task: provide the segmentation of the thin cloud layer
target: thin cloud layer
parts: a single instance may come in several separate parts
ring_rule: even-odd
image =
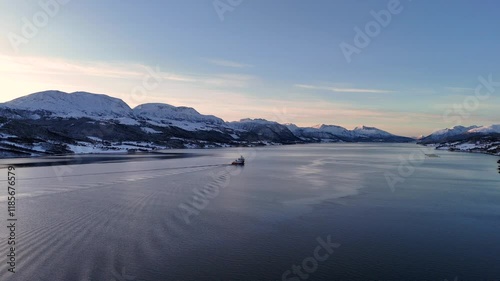
[[[303,84],[297,84],[294,86],[300,88],[304,89],[321,90],[331,91],[334,92],[355,93],[391,93],[395,91],[377,89],[372,89],[352,88],[343,88],[331,87],[319,86]]]
[[[253,65],[241,63],[233,61],[221,59],[206,59],[204,60],[214,65],[226,67],[235,68],[248,68],[253,67]]]

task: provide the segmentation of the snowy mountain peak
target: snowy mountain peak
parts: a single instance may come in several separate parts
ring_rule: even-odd
[[[186,114],[200,115],[200,113],[193,108],[181,106],[180,107],[176,107],[168,104],[158,103],[150,103],[146,104],[143,104],[138,106],[134,108],[134,110],[143,111],[152,110],[160,112],[176,112]]]
[[[293,133],[288,126],[280,124],[276,122],[263,119],[254,119],[246,118],[239,121],[233,122],[228,122],[227,125],[231,128],[237,131],[242,132],[248,132],[252,134],[252,138],[265,138],[273,142],[286,143],[295,143],[300,140]]]
[[[294,131],[298,130],[299,128],[298,126],[292,123],[285,123],[284,126],[286,126],[289,130],[293,132]]]
[[[378,130],[378,129],[374,127],[370,127],[362,125],[358,126],[357,126],[352,130]]]
[[[488,133],[500,133],[500,124],[494,124],[494,125],[478,127],[477,125],[476,128],[471,129],[466,132],[470,133],[483,133],[481,134]]]
[[[408,142],[413,140],[410,138],[398,136],[373,127],[359,126],[352,130],[349,130],[343,127],[335,125],[327,125],[323,124],[310,127],[298,127],[293,124],[287,124],[286,126],[295,134],[303,139],[320,139],[323,141],[385,141]]]
[[[352,132],[343,127],[335,125],[327,125],[323,124],[315,127],[317,128],[317,129],[323,132],[329,133],[333,135],[346,137],[350,137],[352,136]]]
[[[355,135],[368,136],[393,136],[392,134],[374,127],[363,126],[359,126],[355,128],[354,127],[353,133],[357,134]]]
[[[444,136],[442,137],[448,136],[446,137],[462,134],[467,132],[467,131],[479,128],[479,126],[477,126],[473,125],[473,126],[466,127],[462,126],[456,126],[452,128],[451,129],[447,128],[433,132],[430,136],[438,137],[440,136]]]
[[[155,121],[168,120],[184,121],[204,123],[211,124],[224,124],[223,120],[217,117],[210,115],[205,115],[201,114],[193,108],[187,107],[176,107],[168,104],[156,103],[150,103],[146,104],[140,105],[134,108],[133,111],[136,116],[146,119],[155,120]]]
[[[242,119],[238,122],[247,122],[256,123],[267,124],[272,123],[276,123],[278,122],[271,121],[265,120],[267,119],[258,118],[254,119],[250,118],[245,118],[243,119]]]
[[[127,117],[131,116],[132,112],[131,108],[122,100],[105,95],[82,92],[67,93],[59,91],[45,91],[18,98],[4,104],[7,108],[35,111],[43,111],[50,112],[52,115],[62,117],[106,117],[110,118],[123,117]]]
[[[269,121],[265,119],[256,119],[246,118],[244,119],[239,120],[241,121],[229,122],[227,123],[229,126],[235,129],[241,129],[248,130],[253,129],[259,127],[269,127],[278,128],[281,130],[284,128],[288,130],[288,126],[279,124],[279,123],[273,121]]]
[[[314,128],[322,130],[341,129],[346,130],[348,130],[343,127],[336,125],[329,125],[323,124],[319,124],[311,127]]]
[[[427,145],[433,145],[438,149],[442,149],[458,151],[477,152],[481,152],[491,154],[500,155],[500,124],[494,124],[489,126],[471,126],[467,127],[461,126],[456,126],[450,129],[449,128],[438,130],[427,136],[419,140],[419,143]]]

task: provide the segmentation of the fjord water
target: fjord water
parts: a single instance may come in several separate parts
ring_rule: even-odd
[[[277,146],[260,148],[175,151],[188,156],[171,159],[135,159],[131,155],[129,161],[103,161],[83,165],[24,167],[17,168],[18,180],[17,265],[15,274],[7,273],[6,254],[7,228],[0,228],[3,261],[0,266],[0,280],[293,280],[417,280],[472,280],[500,278],[500,175],[497,170],[497,156],[436,151],[440,157],[425,158],[420,164],[401,164],[402,160],[429,150],[413,144],[315,144],[311,145]],[[341,244],[327,258],[300,275],[291,273],[282,279],[283,274],[313,255],[320,244],[317,239]],[[2,179],[0,222],[7,223],[6,182]],[[218,189],[193,207],[193,196],[208,185]],[[247,166],[235,167],[225,165],[241,154],[247,158]],[[392,187],[386,180],[388,173],[402,178]],[[193,213],[186,224],[186,210],[179,205],[192,206]],[[32,158],[15,163],[33,162]],[[13,160],[2,160],[0,164],[7,164]],[[36,159],[50,162],[54,159]]]

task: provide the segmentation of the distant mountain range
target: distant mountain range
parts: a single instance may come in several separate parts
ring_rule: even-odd
[[[417,143],[436,147],[436,149],[448,150],[455,151],[476,152],[500,155],[500,124],[487,126],[471,126],[467,127],[461,126],[456,126],[450,129],[439,130],[426,137],[419,139]]]
[[[59,91],[46,91],[25,96],[0,105],[0,156],[7,157],[76,153],[87,153],[135,151],[147,151],[172,148],[203,148],[237,146],[251,146],[275,144],[288,144],[318,142],[412,142],[414,139],[394,135],[379,129],[364,126],[349,130],[335,125],[324,125],[308,128],[302,128],[292,124],[285,125],[262,119],[243,119],[237,122],[227,122],[215,116],[201,114],[192,108],[156,103],[140,105],[132,109],[122,100],[105,95],[83,92],[67,93]]]
[[[167,104],[153,103],[140,105],[132,109],[122,100],[105,95],[82,92],[68,93],[57,91],[45,91],[22,97],[0,105],[0,157],[12,157],[75,153],[87,153],[148,151],[173,148],[210,148],[217,147],[330,142],[414,142],[414,139],[397,135],[372,127],[361,126],[351,130],[335,125],[320,125],[312,127],[299,127],[293,124],[282,124],[262,119],[245,119],[235,122],[226,122],[222,119],[212,115],[204,115],[189,107],[177,107]],[[457,140],[463,135],[481,137],[498,135],[498,125],[487,127],[457,127],[436,132],[418,141],[423,144],[433,144]]]
[[[352,130],[348,130],[342,127],[334,125],[319,125],[312,127],[298,127],[293,124],[286,124],[287,128],[296,136],[302,140],[308,142],[411,142],[416,140],[411,138],[394,135],[385,131],[372,127],[361,126]]]

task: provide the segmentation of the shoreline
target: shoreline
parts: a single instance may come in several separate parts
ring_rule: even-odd
[[[147,151],[138,151],[132,152],[124,150],[120,151],[109,149],[108,151],[102,150],[100,152],[80,153],[51,154],[29,156],[9,157],[0,157],[0,161],[12,159],[41,159],[51,157],[69,157],[73,156],[77,157],[88,156],[132,156],[149,155],[160,154],[177,153],[169,151],[176,150],[188,151],[197,149],[202,150],[214,150],[232,148],[260,148],[278,146],[308,145],[313,144],[412,144],[419,144],[415,142],[314,142],[292,143],[273,143],[267,142],[259,144],[236,146],[207,147],[192,147],[176,148],[154,149]]]
[[[86,160],[85,158],[101,158],[105,161],[134,160],[140,161],[149,160],[155,160],[179,158],[192,157],[192,150],[202,150],[206,151],[233,148],[261,148],[279,146],[309,145],[312,144],[397,144],[414,144],[418,146],[426,147],[438,151],[444,151],[481,154],[500,157],[500,155],[483,150],[471,151],[464,150],[440,149],[437,145],[408,142],[409,143],[387,142],[339,142],[331,143],[320,142],[316,143],[276,144],[241,146],[215,147],[198,148],[188,147],[135,152],[131,153],[124,151],[115,152],[111,151],[107,151],[91,153],[79,153],[57,154],[38,155],[29,157],[12,157],[0,158],[0,169],[10,164],[24,160],[36,160],[34,159],[47,160],[41,162],[33,163],[32,166],[41,165],[46,162],[65,164],[86,164],[83,162],[95,162]],[[56,162],[48,161],[50,160],[60,160]]]

